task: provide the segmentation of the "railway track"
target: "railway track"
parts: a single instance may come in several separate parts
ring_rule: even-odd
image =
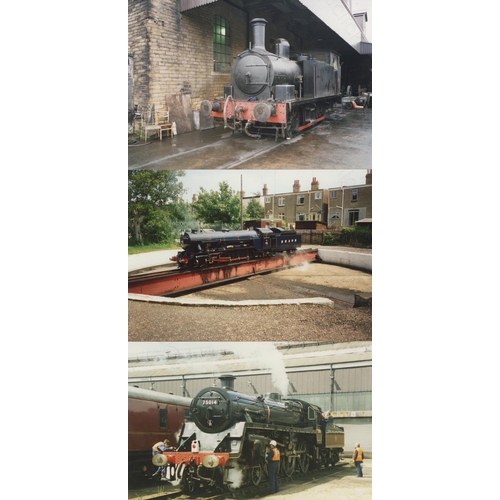
[[[289,267],[305,262],[314,261],[317,255],[317,249],[302,249],[291,255],[283,254],[264,259],[258,259],[190,270],[165,270],[153,271],[149,273],[129,275],[128,282],[128,292],[132,293],[159,296],[173,296],[183,292],[192,291],[216,284],[221,284],[251,276]]]
[[[267,474],[265,478],[257,485],[252,485],[230,491],[219,488],[209,489],[201,489],[189,494],[183,492],[177,486],[173,486],[172,490],[154,493],[149,490],[143,490],[129,491],[129,500],[148,500],[159,499],[196,500],[249,499],[265,496],[269,493]],[[310,483],[316,484],[325,479],[332,478],[336,476],[341,477],[354,474],[352,470],[349,466],[350,463],[346,460],[340,460],[335,466],[312,470],[304,473],[296,471],[290,476],[283,475],[279,476],[280,493],[286,493],[286,490],[295,486]]]

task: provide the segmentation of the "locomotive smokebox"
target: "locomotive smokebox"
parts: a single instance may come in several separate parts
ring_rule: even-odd
[[[252,34],[253,42],[253,48],[261,48],[265,50],[265,27],[267,23],[266,19],[261,18],[257,18],[250,21],[250,25]]]
[[[224,374],[219,377],[219,379],[221,382],[221,387],[227,389],[234,391],[234,381],[236,377],[230,374]]]

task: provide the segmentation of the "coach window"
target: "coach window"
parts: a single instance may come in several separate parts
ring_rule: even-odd
[[[213,23],[213,48],[214,70],[216,72],[230,72],[231,64],[231,46],[230,25],[228,20],[218,16],[214,16]]]
[[[159,423],[159,427],[162,428],[166,428],[167,426],[167,410],[165,409],[160,409],[159,412],[159,419],[160,419]]]

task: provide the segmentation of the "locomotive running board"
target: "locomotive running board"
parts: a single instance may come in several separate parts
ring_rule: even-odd
[[[284,254],[264,259],[242,262],[216,267],[211,267],[180,272],[152,278],[145,277],[129,283],[128,288],[129,293],[157,296],[167,296],[202,288],[216,284],[220,284],[258,274],[266,273],[277,269],[291,267],[306,262],[315,261],[317,254],[317,249],[307,249],[298,251],[292,255]]]

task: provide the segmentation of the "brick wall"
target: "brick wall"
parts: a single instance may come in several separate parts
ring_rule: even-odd
[[[230,73],[213,73],[212,25],[213,15],[219,15],[230,21],[232,30],[231,50],[233,58],[247,48],[248,32],[248,20],[242,11],[222,2],[218,2],[180,13],[177,0],[129,0],[129,53],[133,54],[134,76],[134,102],[141,108],[155,106],[156,112],[165,109],[168,96],[185,96],[184,99],[189,99],[193,110],[198,110],[201,101],[223,95],[223,87],[231,82]],[[176,121],[176,117],[171,114],[170,121]]]

